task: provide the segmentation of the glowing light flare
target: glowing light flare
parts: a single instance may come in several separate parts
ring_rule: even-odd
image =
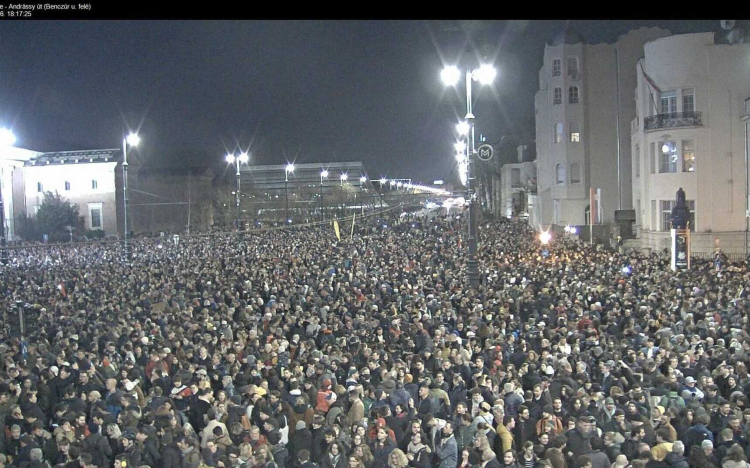
[[[466,136],[469,132],[470,128],[470,125],[465,121],[463,121],[456,125],[456,127],[457,133],[462,136]]]
[[[324,170],[322,171],[321,172],[321,177],[326,178],[329,176],[329,172],[328,170]]]
[[[548,232],[550,231],[544,231],[540,233],[539,238],[540,242],[544,245],[548,245],[552,238],[552,235]]]
[[[446,86],[455,86],[460,79],[461,73],[456,66],[447,66],[440,72],[441,79]]]
[[[240,162],[241,163],[247,163],[249,160],[249,156],[247,152],[242,152],[238,158],[238,159]]]
[[[294,164],[288,163],[285,168],[285,172],[289,173],[293,173],[295,169],[295,168]]]
[[[140,141],[140,137],[135,133],[130,133],[126,138],[128,145],[135,147],[139,145]]]
[[[0,128],[0,147],[10,147],[14,145],[16,141],[16,138],[14,134],[10,129],[6,128]]]
[[[472,78],[477,81],[484,85],[491,84],[494,80],[497,74],[496,70],[493,66],[488,64],[484,64],[479,69],[472,71]]]

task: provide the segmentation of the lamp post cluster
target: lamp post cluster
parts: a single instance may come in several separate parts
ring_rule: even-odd
[[[230,164],[234,164],[236,168],[236,189],[235,193],[236,197],[236,211],[237,209],[236,228],[239,234],[242,232],[241,211],[241,175],[240,168],[242,164],[247,164],[249,160],[249,156],[247,152],[243,152],[236,156],[233,154],[227,154],[225,157],[226,162]]]
[[[481,84],[490,84],[495,80],[496,70],[490,65],[486,64],[475,70],[467,70],[465,74],[466,84],[466,104],[467,110],[465,120],[459,123],[456,128],[460,140],[454,145],[457,152],[456,158],[459,166],[459,175],[462,183],[467,187],[468,211],[468,253],[466,277],[470,288],[478,288],[480,280],[477,255],[478,245],[476,206],[476,197],[472,182],[471,169],[476,152],[474,133],[474,122],[475,118],[472,108],[472,82],[477,80]],[[446,86],[456,86],[461,78],[461,72],[456,66],[448,66],[441,71],[441,78]]]

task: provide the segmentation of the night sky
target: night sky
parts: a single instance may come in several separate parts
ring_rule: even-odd
[[[534,139],[533,100],[545,44],[566,26],[566,21],[433,21],[52,21],[3,23],[0,27],[0,77],[0,126],[12,126],[21,147],[43,151],[120,147],[124,128],[139,128],[142,139],[140,158],[160,164],[206,162],[219,168],[227,151],[245,149],[252,153],[251,164],[270,164],[357,160],[363,161],[371,177],[406,177],[424,181],[448,177],[453,169],[453,126],[465,113],[465,89],[446,90],[438,77],[444,63],[458,63],[462,67],[476,67],[483,57],[493,60],[499,72],[494,86],[475,90],[477,130],[490,141],[499,141],[503,135],[514,134]],[[719,20],[700,21],[570,21],[570,25],[591,42],[611,42],[631,28],[656,25],[678,33],[720,31]]]

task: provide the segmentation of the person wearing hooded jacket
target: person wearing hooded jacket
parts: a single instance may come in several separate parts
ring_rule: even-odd
[[[584,416],[578,419],[575,428],[570,430],[565,434],[568,440],[567,443],[568,450],[573,454],[572,459],[572,468],[583,468],[576,465],[578,457],[588,454],[591,450],[591,438],[593,434],[591,427],[590,417]]]

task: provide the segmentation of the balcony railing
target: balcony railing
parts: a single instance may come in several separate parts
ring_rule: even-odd
[[[664,114],[657,114],[657,115],[644,118],[644,127],[645,131],[672,128],[702,126],[702,113],[698,111],[693,112],[688,112]]]

